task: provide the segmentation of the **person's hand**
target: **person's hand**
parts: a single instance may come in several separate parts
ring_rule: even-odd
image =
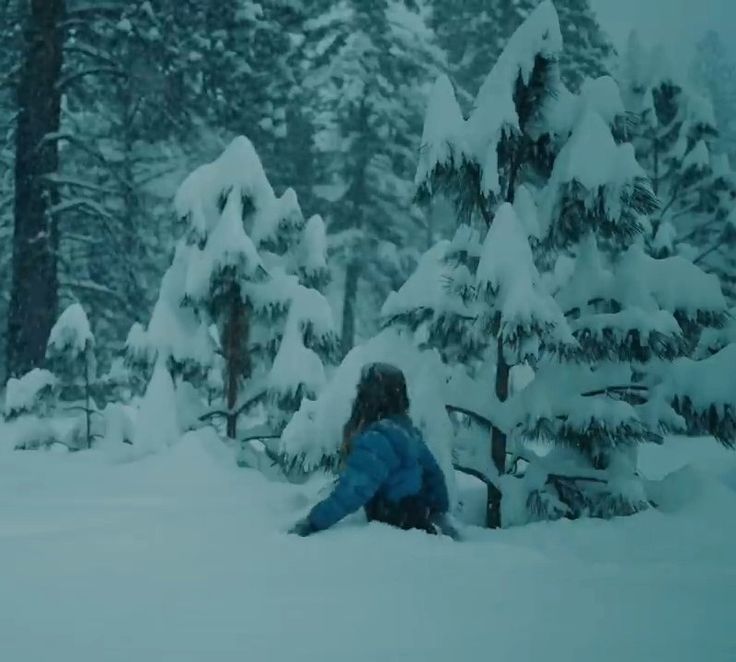
[[[315,530],[310,521],[308,517],[298,521],[288,532],[290,534],[297,535],[301,537],[306,537],[315,532]]]

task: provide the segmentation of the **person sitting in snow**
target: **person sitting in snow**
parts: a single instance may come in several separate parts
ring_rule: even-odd
[[[363,368],[350,418],[344,429],[343,455],[344,469],[332,493],[291,529],[290,533],[306,536],[330,527],[363,506],[369,521],[378,521],[403,529],[418,529],[433,533],[442,532],[455,538],[456,534],[446,516],[449,506],[448,493],[443,472],[408,415],[409,403],[405,378],[398,368],[388,364],[372,363]]]

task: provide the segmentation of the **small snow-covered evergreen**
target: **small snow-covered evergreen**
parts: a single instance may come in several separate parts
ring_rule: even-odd
[[[261,404],[268,424],[275,433],[281,430],[304,397],[315,397],[324,380],[324,365],[332,360],[337,344],[330,307],[315,286],[323,286],[328,280],[324,224],[317,215],[305,221],[292,189],[276,197],[252,144],[246,137],[235,138],[218,159],[195,170],[182,184],[175,199],[176,212],[184,224],[184,235],[177,246],[174,258],[162,281],[160,294],[146,331],[134,326],[126,344],[130,364],[156,364],[157,384],[165,384],[160,370],[167,368],[178,393],[186,382],[215,407],[212,413],[225,417],[227,436],[237,438],[238,416],[256,412]],[[150,384],[143,402],[153,397]]]
[[[94,351],[95,341],[86,313],[80,303],[72,303],[63,312],[50,332],[46,354],[49,365],[59,381],[61,402],[66,402],[68,407],[75,407],[84,413],[84,426],[80,433],[80,442],[87,448],[91,448],[93,439],[92,424],[92,415],[97,412],[97,406],[95,402],[94,391],[97,385],[96,363]]]
[[[6,390],[5,409],[6,420],[13,422],[11,436],[15,447],[27,449],[47,447],[55,443],[63,444],[70,450],[78,450],[92,447],[94,439],[101,435],[102,418],[97,406],[105,397],[103,382],[98,379],[94,349],[95,341],[86,313],[79,303],[72,303],[64,310],[51,330],[47,344],[46,359],[47,369],[34,369],[19,379],[9,379]]]

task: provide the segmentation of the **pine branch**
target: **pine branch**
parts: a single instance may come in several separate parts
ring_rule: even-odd
[[[682,237],[678,239],[678,242],[684,242],[688,241],[692,239],[697,235],[706,230],[710,227],[716,225],[720,223],[719,219],[713,218],[707,222],[695,228],[687,234]]]
[[[650,388],[644,385],[632,384],[628,385],[614,386],[606,387],[602,389],[585,392],[580,395],[583,397],[593,397],[603,395],[608,395],[611,393],[625,393],[628,391],[635,391],[646,392]]]
[[[699,263],[703,260],[709,255],[721,249],[721,244],[714,244],[709,248],[693,259],[692,262],[697,265]]]
[[[91,414],[96,414],[102,416],[103,414],[96,409],[92,409],[85,406],[78,405],[74,406],[68,406],[64,408],[67,411],[80,411]]]
[[[466,408],[449,404],[444,407],[448,413],[457,413],[462,414],[470,418],[483,427],[489,430],[495,426],[493,424],[489,419],[478,413]]]
[[[259,400],[265,395],[265,388],[251,397],[247,399],[240,405],[232,410],[214,410],[207,412],[199,417],[199,421],[205,421],[218,416],[225,418],[235,415],[236,416],[241,414]]]

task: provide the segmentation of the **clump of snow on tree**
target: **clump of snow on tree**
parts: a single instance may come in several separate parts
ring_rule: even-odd
[[[94,339],[87,316],[81,304],[73,303],[67,307],[57,320],[50,333],[47,345],[47,352],[59,354],[65,353],[74,358],[83,353],[94,343]]]
[[[32,412],[38,407],[40,400],[49,394],[57,384],[58,380],[50,371],[39,368],[35,368],[19,378],[10,378],[6,385],[4,409],[5,417],[11,417],[24,412]]]

